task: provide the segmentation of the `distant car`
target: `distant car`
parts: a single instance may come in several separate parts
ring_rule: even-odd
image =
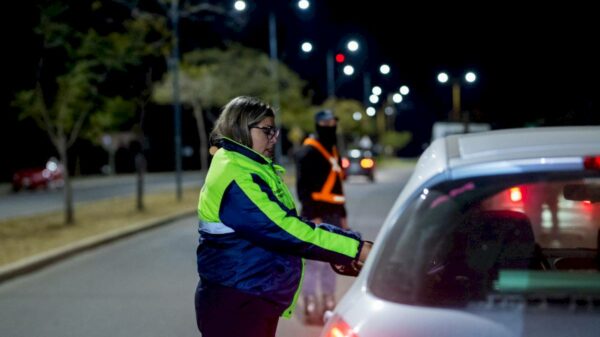
[[[22,169],[15,172],[12,179],[12,187],[13,191],[18,191],[22,189],[53,188],[61,188],[64,184],[63,167],[56,158],[50,158],[44,167]]]
[[[412,175],[390,211],[376,239],[373,249],[362,270],[333,312],[328,313],[322,337],[439,336],[517,337],[598,336],[600,323],[600,126],[513,129],[449,136],[435,140],[421,156]]]
[[[363,176],[367,177],[370,181],[374,181],[375,177],[375,159],[371,151],[367,150],[359,149],[351,149],[347,151],[347,155],[342,158],[342,167],[344,174],[344,178],[351,176]]]

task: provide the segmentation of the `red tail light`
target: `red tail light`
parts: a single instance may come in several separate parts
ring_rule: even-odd
[[[591,156],[589,157],[585,157],[584,160],[584,167],[585,169],[594,170],[600,170],[600,156]]]
[[[362,158],[360,162],[360,166],[365,169],[369,169],[373,167],[374,167],[375,163],[373,159],[369,158]]]
[[[523,197],[521,189],[518,187],[514,187],[509,190],[510,196],[510,200],[513,202],[521,202]]]
[[[343,157],[345,158],[342,158],[341,162],[342,166],[342,168],[346,169],[347,168],[350,166],[350,162],[347,158]]]
[[[354,333],[349,325],[338,315],[334,315],[334,316],[330,318],[324,328],[323,332],[322,337],[359,337],[358,334]]]

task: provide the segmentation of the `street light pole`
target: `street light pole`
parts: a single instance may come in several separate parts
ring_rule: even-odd
[[[269,43],[270,55],[271,75],[274,87],[274,95],[272,104],[274,109],[279,109],[280,114],[282,113],[280,106],[279,84],[278,65],[277,31],[277,27],[276,16],[272,6],[269,6]],[[275,149],[275,158],[282,161],[282,141],[277,141]],[[281,116],[278,116],[275,121],[278,128],[281,128]]]
[[[335,82],[334,59],[334,55],[333,51],[330,47],[327,51],[326,59],[327,75],[327,94],[328,98],[331,98],[335,96]]]
[[[279,63],[278,57],[277,36],[277,21],[275,11],[276,1],[273,0],[268,1],[269,12],[268,18],[269,40],[270,60],[271,76],[273,84],[273,89],[274,89],[272,106],[275,110],[279,110],[280,115],[283,113],[280,107],[280,93],[278,69]],[[275,149],[275,158],[283,161],[282,142],[277,142]],[[237,0],[234,4],[234,8],[239,11],[244,11],[246,7],[246,4],[244,0]],[[298,3],[299,8],[303,10],[307,9],[311,4],[306,0]],[[280,116],[275,119],[276,127],[281,128],[282,122]]]
[[[365,106],[369,106],[369,98],[371,94],[371,79],[370,72],[366,71],[363,74],[363,103]]]
[[[179,36],[178,32],[179,16],[179,0],[173,0],[171,3],[170,16],[173,32],[173,43],[172,54],[170,64],[171,72],[173,75],[173,95],[174,117],[174,132],[175,154],[176,189],[176,197],[179,202],[182,198],[182,182],[181,173],[182,169],[181,156],[181,110],[179,86]]]
[[[453,82],[452,87],[452,104],[453,108],[452,113],[452,120],[457,121],[461,120],[460,119],[461,107],[461,88],[460,83],[456,78]]]
[[[450,118],[453,121],[461,121],[461,83],[459,78],[452,78],[452,110]],[[476,74],[470,71],[466,73],[464,77],[467,83],[471,83],[475,82],[477,78]],[[450,78],[447,73],[443,72],[438,74],[437,78],[440,83],[446,83]],[[468,113],[465,116],[465,126],[468,127],[468,118],[469,120]]]

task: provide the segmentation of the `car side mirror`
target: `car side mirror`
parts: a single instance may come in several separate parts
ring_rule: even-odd
[[[568,200],[579,201],[588,201],[593,203],[600,202],[600,184],[566,184],[563,189],[563,194],[564,198]]]

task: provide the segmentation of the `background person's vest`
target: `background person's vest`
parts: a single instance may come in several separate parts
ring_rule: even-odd
[[[319,141],[313,138],[307,138],[303,144],[311,146],[318,150],[328,161],[331,165],[331,170],[320,192],[313,192],[311,196],[313,200],[335,204],[345,204],[345,196],[343,195],[331,193],[337,179],[342,180],[342,171],[339,165],[339,156],[335,146],[333,146],[331,155]]]

